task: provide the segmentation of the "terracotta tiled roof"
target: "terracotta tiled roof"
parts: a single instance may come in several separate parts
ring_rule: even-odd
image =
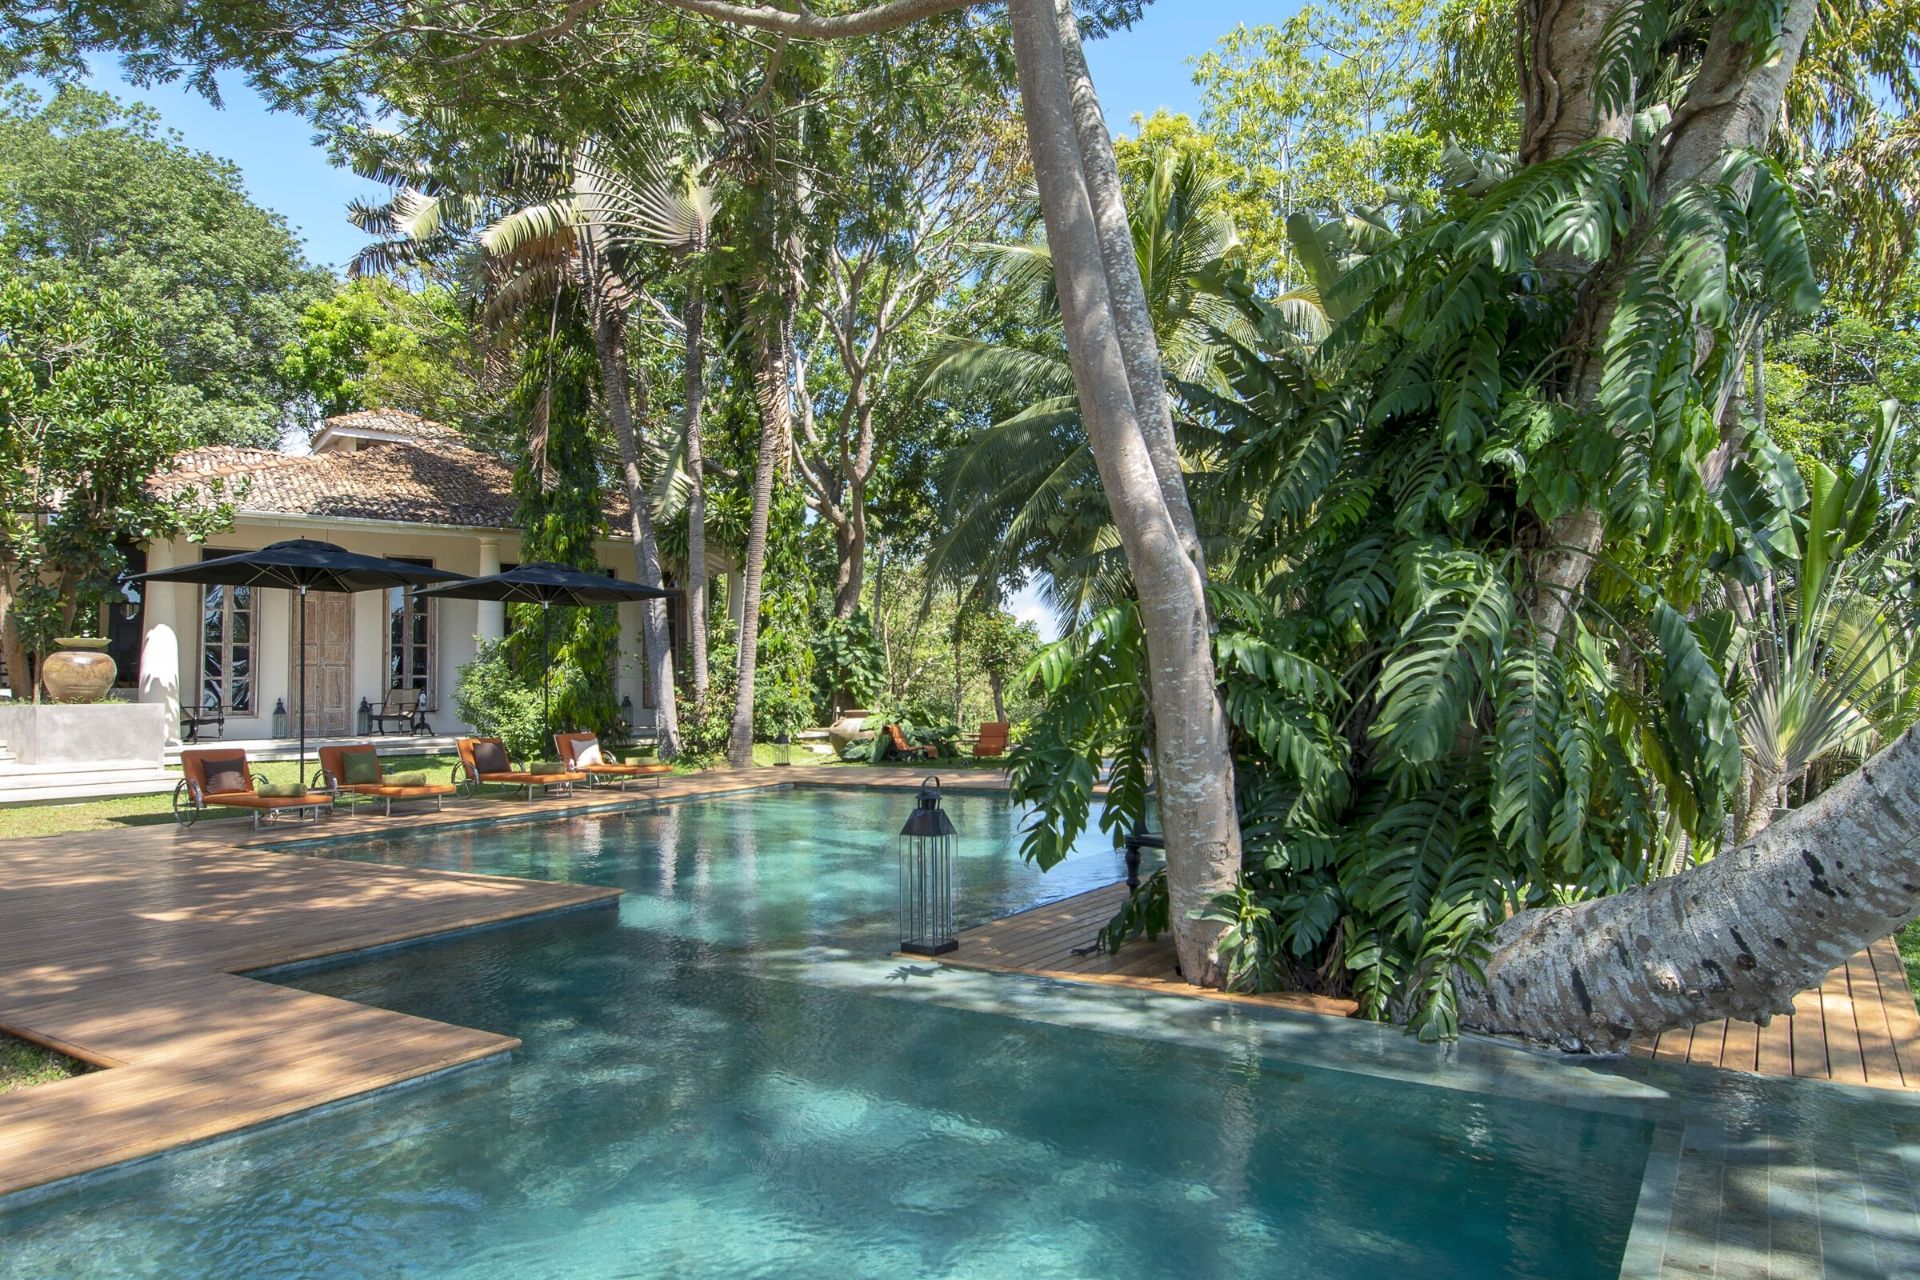
[[[173,495],[221,480],[229,494],[245,479],[247,491],[236,500],[240,512],[511,529],[517,524],[510,469],[492,457],[447,439],[373,444],[355,451],[300,455],[225,446],[206,447],[181,454],[173,470],[153,477],[148,484],[157,495]],[[622,494],[609,494],[609,521],[612,529],[623,528],[627,512]]]

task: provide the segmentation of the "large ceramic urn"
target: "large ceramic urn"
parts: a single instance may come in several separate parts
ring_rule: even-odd
[[[41,667],[41,680],[51,700],[57,703],[92,703],[102,701],[113,687],[117,674],[116,664],[106,650],[110,641],[103,638],[66,637],[55,639],[57,649],[45,658]]]
[[[851,742],[872,737],[872,731],[865,728],[865,722],[870,713],[864,709],[850,709],[843,712],[839,718],[828,727],[828,737],[836,756],[843,752]]]

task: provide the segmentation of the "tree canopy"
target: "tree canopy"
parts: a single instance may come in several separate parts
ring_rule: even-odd
[[[327,275],[309,265],[283,219],[253,204],[234,165],[189,149],[160,128],[153,112],[80,87],[63,87],[49,100],[16,85],[0,106],[0,251],[15,279],[113,291],[144,314],[165,366],[161,400],[192,441],[274,445],[292,420],[297,395],[280,373],[281,349],[294,336],[302,309],[327,291]]]

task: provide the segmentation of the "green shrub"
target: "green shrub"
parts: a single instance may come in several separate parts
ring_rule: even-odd
[[[501,738],[511,759],[522,760],[541,757],[550,749],[543,710],[543,692],[538,683],[530,686],[516,674],[507,656],[505,641],[483,641],[473,661],[460,668],[454,694],[456,713],[480,735]],[[567,674],[558,668],[552,672],[556,706],[561,701],[557,694]]]

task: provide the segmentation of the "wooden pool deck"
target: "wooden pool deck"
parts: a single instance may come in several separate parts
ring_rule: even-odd
[[[1797,996],[1792,1017],[1776,1017],[1765,1029],[1752,1023],[1720,1021],[1668,1032],[1632,1047],[1635,1056],[1776,1076],[1790,1076],[1893,1089],[1920,1089],[1920,1018],[1898,952],[1890,939],[1875,944],[1831,972],[1821,987]],[[961,932],[957,951],[939,958],[944,963],[961,967],[1028,974],[1349,1017],[1357,1009],[1352,1001],[1301,995],[1242,995],[1191,987],[1178,976],[1171,941],[1133,942],[1112,955],[1087,950],[1124,899],[1125,888],[1117,883]]]
[[[0,842],[0,1028],[106,1069],[0,1096],[0,1195],[55,1182],[509,1052],[519,1044],[510,1036],[449,1025],[241,977],[239,973],[612,901],[617,889],[330,860],[275,846],[574,814],[680,798],[748,792],[793,782],[828,782],[843,788],[906,788],[918,785],[919,772],[796,768],[672,777],[659,788],[535,800],[491,797],[388,819],[369,806],[313,825],[252,831],[247,820],[203,821],[187,831],[157,826]],[[1000,784],[996,774],[978,774],[979,785]]]

